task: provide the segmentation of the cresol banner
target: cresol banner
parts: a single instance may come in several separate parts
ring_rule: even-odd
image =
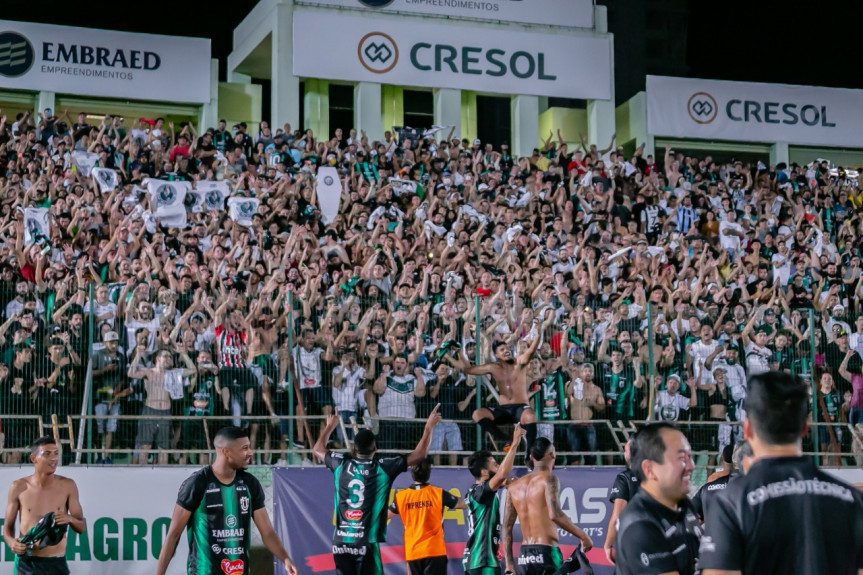
[[[69,529],[66,555],[72,574],[105,575],[120,573],[127,575],[150,575],[155,572],[159,554],[168,529],[180,486],[198,467],[116,467],[68,467],[58,468],[57,474],[68,477],[76,482],[87,525],[85,532],[80,535]],[[33,474],[33,467],[0,467],[0,504],[5,509],[9,486],[14,480]],[[187,536],[184,532],[168,571],[169,575],[185,575],[188,552]],[[0,563],[0,575],[12,575],[14,568],[14,555],[9,547],[2,542],[2,559]],[[254,467],[251,471],[261,480],[265,487],[269,484],[269,469]],[[257,530],[253,530],[253,547],[257,536]]]
[[[182,102],[205,103],[210,101],[210,39],[143,34],[0,20],[0,88],[55,91],[67,94]]]
[[[475,90],[484,92],[606,100],[611,99],[611,40],[609,36],[570,31],[566,33],[513,31],[464,22],[438,22],[377,13],[366,15],[360,12],[298,7],[293,14],[293,56],[294,74],[298,76],[347,81],[360,81],[398,85]],[[316,59],[307,57],[308,46],[315,45],[323,37],[327,38],[327,51],[339,57]]]
[[[863,115],[859,112],[863,103],[863,90],[840,89],[806,86],[734,82],[670,77],[648,76],[646,83],[648,110],[647,128],[651,135],[672,137],[812,145],[836,147],[863,147]]]
[[[335,574],[332,552],[332,538],[334,527],[334,482],[332,473],[324,468],[278,468],[273,470],[274,527],[302,573]],[[594,542],[594,549],[587,554],[598,575],[611,575],[613,569],[606,559],[602,548],[612,507],[607,498],[615,478],[622,468],[562,468],[555,471],[560,481],[560,499],[562,509],[573,523],[585,530]],[[466,510],[444,510],[444,529],[450,573],[462,573],[461,559],[468,532]],[[396,518],[389,522],[387,543],[380,545],[385,575],[403,575],[405,571],[402,522]],[[430,483],[441,487],[461,498],[475,481],[467,470],[439,468],[433,470]],[[560,531],[559,546],[567,558],[577,543],[576,537]],[[411,486],[410,473],[404,473],[396,480],[390,499],[394,497],[396,491]],[[522,537],[517,523],[513,533],[517,543]],[[283,568],[276,562],[275,575],[285,575]]]

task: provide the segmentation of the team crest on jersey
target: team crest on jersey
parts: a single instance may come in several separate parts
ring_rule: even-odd
[[[249,506],[249,498],[245,496],[244,496],[240,498],[239,502],[241,511],[244,513],[248,512]]]
[[[358,521],[362,519],[363,515],[363,510],[345,510],[345,519],[352,521]]]
[[[227,559],[223,559],[221,563],[221,568],[225,575],[243,575],[245,569],[244,561],[239,559],[231,561]]]

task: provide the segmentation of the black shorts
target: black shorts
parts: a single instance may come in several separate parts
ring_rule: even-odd
[[[300,390],[304,408],[305,408],[307,415],[318,414],[324,406],[334,406],[331,391],[323,386],[310,388],[303,388]]]
[[[258,386],[258,380],[250,369],[246,368],[230,367],[222,367],[219,371],[219,379],[221,387],[244,390],[250,388]]]
[[[495,425],[501,425],[519,423],[522,414],[526,409],[530,409],[530,406],[526,404],[507,404],[505,405],[499,405],[495,407],[489,408],[494,418]]]
[[[516,571],[518,575],[550,575],[555,573],[563,564],[563,559],[559,548],[546,545],[522,545],[518,556],[516,560]]]
[[[37,557],[22,555],[15,558],[15,568],[14,573],[17,575],[69,575],[70,573],[67,562],[66,557]]]
[[[407,561],[410,575],[446,575],[447,571],[447,556],[439,556]]]
[[[383,575],[383,569],[380,556],[379,545],[375,543],[357,545],[345,544],[333,544],[333,554],[336,572],[340,575]]]
[[[203,423],[204,418],[197,416],[188,416],[183,422],[182,435],[181,433],[180,445],[185,449],[208,449],[207,441],[207,437]],[[211,437],[214,435],[213,426],[218,423],[215,421],[208,421],[208,427]]]
[[[182,417],[187,415],[187,401],[184,399],[171,399],[171,415],[174,417]],[[172,423],[173,426],[179,423],[176,419]]]

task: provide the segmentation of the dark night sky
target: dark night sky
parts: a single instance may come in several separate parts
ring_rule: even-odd
[[[863,19],[863,0],[823,0],[816,4],[754,0],[725,0],[721,1],[691,0],[689,4],[686,63],[690,77],[863,88],[863,76],[859,69],[861,46],[859,27]],[[0,18],[128,31],[172,34],[212,38],[213,56],[224,62],[231,49],[231,33],[235,26],[257,3],[253,0],[232,0],[228,3],[151,0],[146,2],[121,4],[123,12],[114,3],[1,0]],[[625,69],[621,54],[617,53],[618,67]],[[618,94],[618,102],[633,94]],[[139,6],[140,13],[131,10]]]

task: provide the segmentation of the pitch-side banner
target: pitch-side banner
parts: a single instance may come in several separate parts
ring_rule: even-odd
[[[410,22],[383,14],[363,16],[356,12],[299,8],[294,13],[293,42],[294,75],[348,81],[361,81],[399,85],[472,90],[499,93],[607,100],[611,99],[611,38],[572,32],[561,34],[551,32],[539,33],[494,29],[466,23],[420,21]],[[308,47],[320,43],[320,38],[327,38],[327,52],[341,57],[316,59],[307,57]]]
[[[741,141],[774,142],[803,145],[863,147],[863,116],[859,113],[863,102],[863,90],[857,90],[759,83],[749,83],[653,76],[648,76],[646,84],[648,107],[648,132],[655,136]]]
[[[593,28],[593,0],[400,0],[301,0],[297,3],[362,9],[371,12],[387,12],[408,14],[430,17],[474,19],[534,24],[541,24],[585,28]]]
[[[55,91],[71,94],[151,100],[205,103],[210,101],[210,39],[205,39],[132,33],[0,20],[0,88]]]
[[[332,538],[334,526],[334,481],[331,471],[320,468],[277,468],[273,470],[274,526],[302,574],[335,574],[332,552]],[[602,548],[612,507],[607,498],[615,478],[622,468],[564,468],[556,471],[561,483],[560,499],[562,508],[571,521],[586,531],[596,546],[587,554],[598,575],[611,575],[613,568],[606,560]],[[466,510],[444,510],[444,529],[450,573],[462,572],[461,559],[468,532]],[[403,542],[403,525],[397,517],[389,522],[387,543],[380,545],[385,575],[403,575],[406,569]],[[447,490],[462,498],[474,481],[467,469],[433,469],[430,482]],[[568,557],[579,541],[569,533],[561,533],[559,542],[564,557]],[[394,497],[395,491],[409,486],[412,482],[408,472],[396,479],[390,501]],[[514,541],[521,541],[520,527],[517,523],[514,532]],[[274,575],[285,575],[283,568],[276,562]]]

